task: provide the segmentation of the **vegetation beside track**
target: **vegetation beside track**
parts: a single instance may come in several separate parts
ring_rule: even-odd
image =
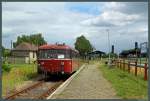
[[[11,70],[11,68],[9,64],[5,63],[3,63],[2,66],[2,72],[10,72]]]
[[[113,67],[115,68],[109,68],[108,66],[101,62],[100,65],[100,70],[102,71],[103,75],[112,85],[112,86],[116,91],[118,96],[122,97],[124,99],[148,99],[148,82],[143,80],[143,78],[137,77],[136,78],[133,74],[129,74],[128,72],[120,70],[120,69]]]
[[[22,83],[27,80],[31,79],[37,76],[36,64],[8,64],[11,69],[11,71],[7,72],[3,72],[2,77],[2,94],[3,96],[7,95],[7,93],[18,85]]]
[[[23,82],[31,79],[37,77],[38,73],[37,75],[37,65],[35,64],[7,64],[7,65],[10,69],[10,71],[9,72],[5,71],[3,71],[2,78],[2,95],[5,96],[18,85],[24,84],[23,83]],[[78,66],[80,66],[84,64],[85,62],[85,60],[81,59],[80,58],[79,63],[80,65]]]

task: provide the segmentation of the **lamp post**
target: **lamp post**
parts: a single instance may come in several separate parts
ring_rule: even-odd
[[[109,33],[109,29],[106,29],[106,30],[108,33],[108,44],[109,54],[108,65],[110,65],[110,42]]]

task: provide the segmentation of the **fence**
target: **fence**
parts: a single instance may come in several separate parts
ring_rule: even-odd
[[[144,75],[144,80],[148,80],[148,64],[146,63],[142,64],[138,64],[135,60],[135,62],[128,61],[127,63],[125,59],[121,59],[119,60],[114,60],[114,63],[116,66],[124,71],[128,71],[130,73],[134,73],[135,76],[140,75]]]
[[[3,61],[6,61],[11,64],[24,64],[29,63],[27,64],[34,63],[35,63],[36,60],[35,59],[31,59],[28,57],[7,57],[3,58]]]
[[[8,57],[4,60],[7,60],[8,63],[17,64],[22,64],[26,63],[25,58],[23,57]]]

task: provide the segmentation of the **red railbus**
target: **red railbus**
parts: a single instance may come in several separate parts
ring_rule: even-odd
[[[42,73],[43,72],[45,74],[71,74],[76,71],[79,67],[79,60],[78,58],[79,54],[77,50],[73,49],[67,45],[63,44],[51,44],[49,45],[43,45],[38,48],[38,73]]]

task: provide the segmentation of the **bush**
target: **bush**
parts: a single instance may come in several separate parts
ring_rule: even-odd
[[[11,68],[8,64],[2,64],[2,72],[10,72]]]
[[[106,66],[108,63],[106,60],[105,62]]]

